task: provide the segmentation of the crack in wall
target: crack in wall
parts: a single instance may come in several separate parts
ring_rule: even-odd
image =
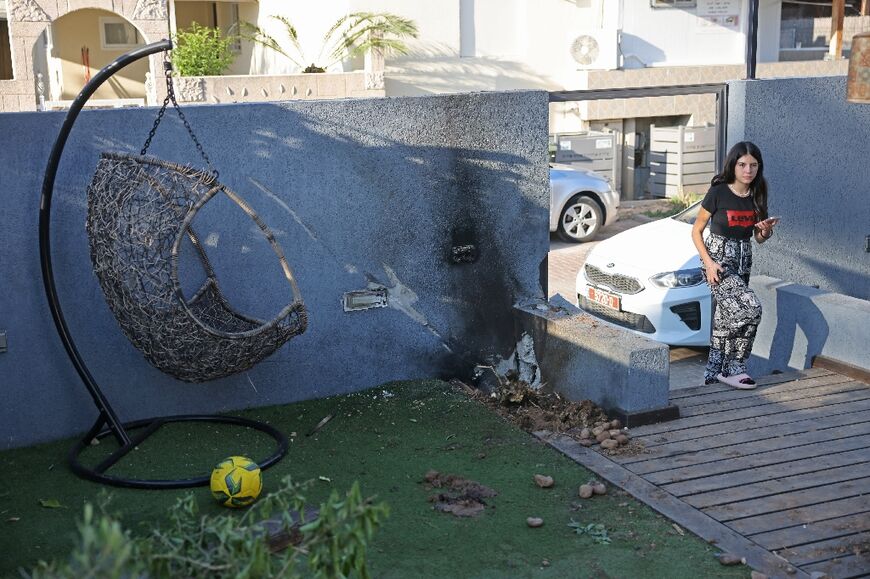
[[[268,188],[252,177],[249,177],[249,181],[255,186],[263,192],[266,196],[277,204],[288,213],[291,217],[303,230],[308,235],[310,239],[320,244],[326,250],[336,263],[341,263],[341,261],[334,251],[320,239],[313,229],[308,226],[288,204]],[[343,266],[348,273],[359,273],[355,265],[348,263],[344,263]]]
[[[413,290],[401,282],[393,269],[386,264],[381,263],[392,287],[379,283],[372,275],[366,274],[369,279],[368,289],[384,289],[387,293],[387,307],[398,310],[425,328],[439,340],[443,348],[452,354],[455,353],[440,333],[433,327],[429,323],[425,316],[412,306],[420,299]]]

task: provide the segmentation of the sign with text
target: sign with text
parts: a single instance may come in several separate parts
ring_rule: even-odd
[[[721,32],[725,30],[738,31],[739,27],[740,0],[698,0],[697,7],[697,14],[699,21],[698,32]]]

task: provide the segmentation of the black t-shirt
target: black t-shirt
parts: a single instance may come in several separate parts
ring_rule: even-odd
[[[754,225],[757,221],[752,196],[742,198],[733,193],[726,183],[721,183],[711,187],[702,201],[702,207],[711,213],[710,224],[711,232],[720,235],[734,239],[747,239],[752,236]]]

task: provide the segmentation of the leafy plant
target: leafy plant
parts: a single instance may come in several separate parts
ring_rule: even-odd
[[[349,577],[355,572],[363,579],[369,578],[366,561],[366,549],[368,541],[380,523],[382,518],[389,515],[388,507],[384,504],[372,506],[362,496],[356,481],[342,500],[334,489],[327,502],[321,505],[319,517],[311,522],[302,526],[300,530],[306,538],[304,544],[308,552],[308,565],[316,577],[331,578],[340,578]],[[347,521],[353,521],[357,525],[350,525]]]
[[[232,36],[224,37],[219,30],[201,26],[194,22],[190,28],[179,30],[174,39],[174,47],[172,53],[173,64],[177,74],[181,76],[214,76],[223,74],[233,63],[235,56],[231,48],[236,39]]]
[[[588,535],[597,544],[602,544],[606,545],[611,543],[611,540],[605,527],[603,524],[590,523],[585,525],[572,519],[568,526],[574,529],[575,533]]]
[[[683,190],[682,186],[679,186],[677,193],[674,197],[669,198],[669,201],[677,212],[687,208],[700,199],[701,195],[689,192]]]
[[[310,60],[303,50],[299,41],[298,31],[288,18],[275,15],[270,17],[283,24],[285,33],[290,42],[288,47],[283,46],[273,37],[258,27],[247,22],[239,23],[242,37],[268,48],[284,56],[304,72],[324,72],[331,66],[347,58],[358,56],[374,48],[388,53],[406,54],[408,49],[402,38],[417,38],[418,30],[414,21],[389,13],[357,12],[339,18],[330,28],[324,36],[318,55],[314,60]],[[301,63],[310,62],[308,67]]]
[[[342,499],[335,490],[321,508],[317,518],[300,526],[298,519],[306,506],[303,492],[311,483],[296,484],[287,476],[279,490],[266,496],[240,516],[225,514],[200,516],[195,498],[190,493],[179,499],[170,513],[168,527],[154,530],[145,537],[133,538],[115,517],[106,513],[107,500],[100,501],[101,516],[97,517],[91,504],[85,505],[83,520],[78,524],[79,536],[77,544],[67,561],[47,563],[42,560],[29,577],[38,578],[81,579],[87,577],[112,578],[167,577],[205,578],[246,577],[301,577],[299,556],[304,555],[314,576],[326,578],[348,577],[354,573],[363,578],[368,578],[366,547],[389,509],[384,503],[373,505],[371,501],[363,498],[356,482]]]
[[[47,563],[42,560],[30,576],[35,579],[49,578],[68,579],[78,579],[84,577],[116,578],[125,577],[146,577],[146,568],[143,561],[139,559],[135,543],[131,540],[129,532],[123,529],[118,521],[107,515],[96,517],[93,505],[85,504],[83,518],[77,525],[79,536],[78,544],[66,563]]]
[[[678,188],[676,195],[667,199],[670,208],[661,210],[649,211],[642,212],[642,214],[655,219],[671,216],[682,211],[701,199],[702,195],[685,191],[681,185]]]

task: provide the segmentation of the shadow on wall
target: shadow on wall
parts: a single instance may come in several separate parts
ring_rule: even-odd
[[[620,36],[619,50],[623,60],[623,68],[628,69],[645,68],[655,63],[666,61],[666,54],[658,47],[650,43],[644,39],[635,35],[622,32]],[[644,54],[643,60],[638,56],[638,54]]]
[[[385,84],[386,94],[390,96],[408,96],[428,94],[521,89],[530,90],[551,90],[562,86],[558,81],[540,74],[522,63],[490,58],[458,57],[454,54],[439,53],[433,50],[431,54],[418,54],[394,60],[388,60],[385,73]]]
[[[862,271],[858,269],[848,269],[839,265],[810,255],[796,254],[794,259],[804,265],[807,269],[819,274],[820,280],[824,280],[831,291],[835,293],[840,293],[865,300],[870,300],[870,277],[866,268]],[[812,283],[811,279],[802,283]]]
[[[813,302],[812,297],[795,293],[795,286],[782,286],[776,288],[776,310],[777,314],[776,325],[770,348],[769,368],[783,371],[787,368],[807,369],[811,367],[813,357],[821,354],[829,335],[830,329],[825,317]],[[797,342],[797,328],[803,333],[806,341]],[[805,342],[806,348],[801,360],[801,347]],[[818,289],[812,291],[818,294]],[[787,287],[791,291],[784,291]]]
[[[513,303],[544,298],[549,189],[546,157],[546,92],[185,107],[185,113],[225,185],[240,194],[278,237],[309,311],[309,330],[249,371],[204,384],[183,384],[151,367],[118,328],[92,272],[85,223],[85,191],[102,150],[138,152],[155,118],[156,109],[85,111],[79,116],[59,167],[52,219],[52,241],[57,288],[70,331],[92,374],[124,421],[157,415],[220,412],[352,392],[394,380],[431,377],[469,376],[475,366],[496,356],[507,357],[516,348]],[[41,140],[12,141],[19,134],[56,134],[63,115],[9,115],[9,131],[0,132],[0,146],[12,161],[0,180],[13,203],[6,206],[0,240],[7,252],[0,264],[0,279],[10,280],[12,299],[0,302],[4,328],[15,328],[14,344],[28,344],[0,355],[0,372],[8,404],[0,405],[0,440],[4,446],[18,446],[84,431],[94,418],[94,408],[60,345],[42,295],[34,217],[39,209],[38,191],[50,142]],[[287,282],[270,247],[244,212],[209,203],[193,222],[228,300],[239,312],[268,318],[288,302]],[[148,152],[162,159],[201,168],[203,164],[179,119],[167,114]],[[348,292],[376,288],[388,294],[387,307],[345,312],[342,297]]]
[[[251,372],[255,379],[286,388],[288,369],[303,367],[312,372],[292,388],[311,389],[296,399],[350,391],[389,380],[425,376],[465,376],[489,354],[508,354],[515,346],[511,306],[519,299],[543,298],[539,263],[546,258],[547,172],[543,155],[540,170],[499,142],[476,143],[475,121],[486,124],[481,133],[500,134],[500,118],[469,120],[466,96],[458,100],[441,100],[419,110],[401,101],[345,101],[341,103],[262,105],[264,114],[256,116],[218,107],[188,107],[188,115],[226,185],[241,194],[277,233],[309,310],[310,329]],[[216,270],[230,301],[242,312],[267,317],[286,302],[279,270],[264,241],[242,212],[205,211],[195,222]],[[178,120],[174,119],[158,133],[152,152],[163,159],[202,165]],[[389,311],[344,312],[340,303],[344,292],[375,287],[388,289]],[[116,373],[123,366],[106,354],[105,343],[82,336],[92,353],[87,358],[103,357],[104,372]],[[245,377],[228,378],[222,391],[251,392]],[[529,191],[529,175],[540,175],[541,192]],[[74,265],[88,263],[83,238]],[[93,327],[83,310],[73,328]],[[106,129],[92,128],[80,134],[101,134]],[[132,380],[155,379],[153,371]],[[518,232],[518,224],[529,224],[529,232]],[[231,406],[257,405],[252,399]],[[226,140],[222,135],[238,135],[242,139]],[[519,129],[504,126],[505,136]],[[76,334],[106,335],[79,330]],[[78,215],[64,218],[81,222]]]

